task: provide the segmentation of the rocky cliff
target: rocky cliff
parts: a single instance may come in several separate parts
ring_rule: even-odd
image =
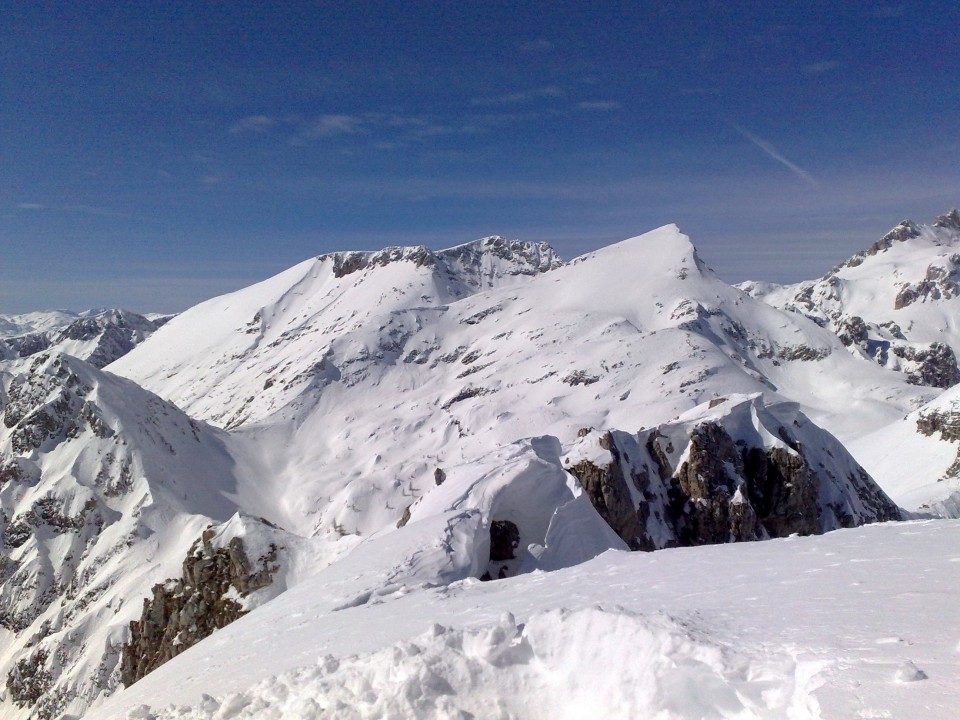
[[[150,598],[144,599],[140,619],[130,623],[130,638],[122,647],[120,675],[122,685],[129,686],[173,657],[245,614],[242,600],[252,592],[270,585],[276,567],[278,547],[272,543],[266,553],[252,561],[248,558],[242,538],[234,537],[220,546],[213,544],[216,534],[211,526],[195,542],[183,563],[181,577],[154,586]]]
[[[837,441],[792,407],[766,408],[759,396],[715,400],[670,423],[636,433],[584,431],[579,444],[564,460],[566,469],[578,479],[599,513],[632,549],[645,550],[822,533],[840,527],[900,518],[900,511]]]

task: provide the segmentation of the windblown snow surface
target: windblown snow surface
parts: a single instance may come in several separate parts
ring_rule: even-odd
[[[642,553],[610,551],[578,566],[485,583],[470,578],[432,589],[391,584],[385,594],[370,593],[363,557],[338,563],[192,648],[91,713],[89,718],[297,718],[304,720],[327,718],[721,718],[955,718],[960,670],[960,626],[955,602],[960,586],[960,521],[941,520],[868,526],[812,537]],[[383,543],[372,538],[369,551],[384,552]]]

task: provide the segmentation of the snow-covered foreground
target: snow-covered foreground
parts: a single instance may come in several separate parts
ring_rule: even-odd
[[[222,630],[92,711],[89,718],[551,718],[955,718],[960,680],[960,616],[955,605],[960,587],[960,520],[933,520],[875,525],[809,537],[642,553],[609,552],[578,566],[483,583],[471,578],[441,587],[389,586],[391,592],[354,594],[371,580],[358,566],[351,581],[350,556]]]

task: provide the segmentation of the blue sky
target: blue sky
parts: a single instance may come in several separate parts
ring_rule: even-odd
[[[190,2],[37,3],[12,1],[0,9],[0,313],[119,305],[139,310],[173,311],[272,274],[313,254],[412,243],[441,248],[491,234],[550,241],[566,257],[675,221],[693,239],[705,261],[729,281],[756,278],[786,281],[818,276],[906,216],[924,222],[960,203],[960,7],[956,2],[570,3],[430,2],[298,3]]]

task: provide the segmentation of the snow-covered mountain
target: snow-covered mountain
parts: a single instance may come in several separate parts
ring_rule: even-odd
[[[689,240],[671,226],[596,252],[545,272],[519,274],[498,254],[488,262],[506,263],[506,269],[485,275],[495,287],[452,285],[438,264],[417,262],[418,249],[357,256],[386,258],[348,274],[334,272],[343,255],[323,256],[250,288],[202,304],[178,316],[137,349],[109,367],[201,418],[231,428],[271,471],[279,493],[261,513],[275,523],[305,535],[369,533],[395,521],[432,484],[436,470],[472,461],[520,439],[550,434],[569,448],[581,428],[633,429],[661,424],[703,403],[729,395],[763,393],[769,402],[796,401],[812,420],[842,437],[884,425],[936,395],[935,391],[910,385],[903,376],[853,359],[833,333],[796,314],[779,311],[728,286],[702,264]]]
[[[148,337],[168,320],[170,316],[156,315],[148,317],[124,310],[113,309],[109,310],[92,310],[81,313],[57,311],[10,316],[0,316],[0,371],[19,372],[28,368],[34,356],[43,351],[62,352],[86,360],[96,367],[102,367],[116,360]]]
[[[906,374],[910,382],[940,388],[950,387],[960,382],[957,360],[960,353],[960,212],[955,209],[926,226],[904,220],[873,245],[834,268],[821,279],[782,286],[759,282],[743,283],[740,287],[750,294],[780,308],[803,314],[835,332],[853,354]]]
[[[218,642],[207,635],[239,618],[248,624],[314,575],[312,612],[319,617],[483,580],[509,581],[582,565],[611,550],[664,548],[813,534],[899,517],[901,512],[841,444],[878,432],[935,399],[940,391],[851,353],[835,333],[801,314],[773,307],[719,280],[673,225],[563,263],[548,246],[493,237],[438,252],[419,247],[330,254],[311,259],[257,285],[202,303],[169,321],[104,370],[50,347],[0,375],[0,494],[4,538],[0,670],[7,675],[4,711],[13,716],[77,716],[123,685],[136,687],[192,647]]]

